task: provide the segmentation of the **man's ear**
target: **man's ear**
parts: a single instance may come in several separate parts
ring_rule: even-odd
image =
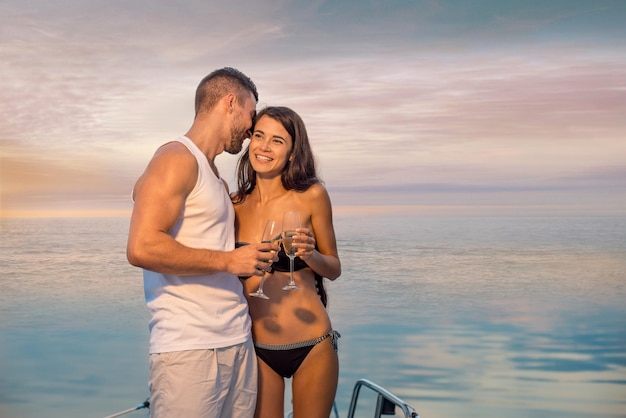
[[[234,94],[231,93],[226,96],[227,109],[230,113],[231,112],[234,110],[234,104],[235,104],[237,99],[236,98]]]

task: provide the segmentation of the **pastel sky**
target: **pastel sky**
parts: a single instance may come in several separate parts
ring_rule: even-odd
[[[251,77],[259,87],[260,105],[285,105],[297,110],[307,125],[321,175],[336,207],[401,206],[432,213],[481,214],[626,214],[626,0],[547,0],[538,1],[476,0],[248,0],[210,1],[118,0],[7,0],[0,2],[0,65],[1,215],[124,213],[130,209],[130,189],[159,145],[184,133],[193,121],[193,95],[198,82],[213,69],[233,65]],[[234,189],[235,156],[221,155],[217,162],[224,177]]]

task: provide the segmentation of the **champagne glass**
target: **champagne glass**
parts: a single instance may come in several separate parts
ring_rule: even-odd
[[[288,284],[281,289],[286,290],[299,290],[300,288],[295,283],[293,275],[295,253],[297,252],[297,248],[293,246],[293,239],[298,236],[297,228],[300,228],[300,216],[298,211],[288,211],[284,213],[283,220],[283,231],[282,235],[283,241],[282,240],[283,247],[290,261],[290,279]]]
[[[261,243],[271,243],[277,245],[280,243],[282,227],[280,221],[272,220],[268,220],[265,225],[263,233]],[[263,291],[263,285],[267,272],[266,270],[261,278],[257,291],[249,294],[251,296],[260,298],[265,299],[270,299]],[[268,262],[271,266],[272,261]],[[270,252],[275,253],[275,250]]]

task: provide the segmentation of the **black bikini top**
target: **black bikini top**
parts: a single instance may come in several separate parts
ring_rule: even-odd
[[[289,259],[281,245],[281,248],[278,253],[279,261],[272,263],[270,273],[274,273],[274,270],[284,272],[290,272]],[[317,292],[325,308],[327,305],[327,295],[323,283],[323,277],[314,271]],[[308,267],[305,261],[298,257],[294,257],[294,272]],[[235,248],[250,244],[246,242],[235,242]],[[245,280],[250,277],[245,277],[239,276],[240,279]]]
[[[273,273],[274,271],[285,272],[290,272],[290,262],[289,258],[286,254],[282,246],[281,245],[278,254],[278,261],[272,263],[270,273]],[[305,261],[300,258],[296,256],[294,259],[294,271],[301,270],[308,267]],[[246,242],[235,242],[235,248],[250,244]]]
[[[271,267],[272,267],[272,273],[274,270],[282,272],[290,272],[290,262],[289,258],[282,247],[281,248],[277,255],[278,255],[278,261],[274,262]],[[294,259],[294,271],[301,270],[308,267],[305,261],[300,258],[296,256]]]

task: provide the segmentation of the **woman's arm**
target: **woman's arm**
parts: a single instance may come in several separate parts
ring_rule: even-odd
[[[302,228],[301,230],[308,239],[298,245],[300,249],[296,255],[303,259],[311,269],[320,275],[333,281],[341,275],[341,264],[338,254],[332,216],[332,207],[330,198],[325,188],[321,183],[317,183],[309,188],[305,193],[306,196],[305,201],[310,212],[310,228]]]

